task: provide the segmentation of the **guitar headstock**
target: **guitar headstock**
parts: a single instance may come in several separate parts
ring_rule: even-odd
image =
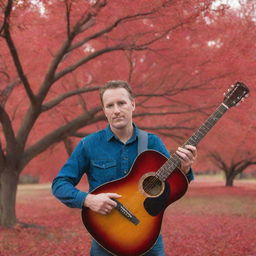
[[[248,97],[249,93],[249,89],[245,84],[240,82],[236,82],[235,84],[231,86],[231,87],[225,95],[223,103],[228,107],[232,107],[236,105],[242,100],[244,100],[245,97]]]

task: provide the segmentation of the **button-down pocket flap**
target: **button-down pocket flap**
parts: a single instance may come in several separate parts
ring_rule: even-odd
[[[116,161],[112,160],[92,160],[93,167],[94,165],[95,167],[103,169],[115,167],[116,165]]]

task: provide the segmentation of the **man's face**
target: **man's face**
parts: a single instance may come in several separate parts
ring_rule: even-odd
[[[135,107],[135,102],[129,96],[129,94],[126,89],[122,88],[116,88],[112,89],[107,89],[104,93],[102,97],[103,105],[103,109],[111,128],[118,129],[122,129],[132,124],[132,112],[134,111]]]

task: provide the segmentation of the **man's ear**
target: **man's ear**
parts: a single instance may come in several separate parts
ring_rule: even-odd
[[[135,100],[133,98],[132,102],[133,110],[134,111],[136,107]]]

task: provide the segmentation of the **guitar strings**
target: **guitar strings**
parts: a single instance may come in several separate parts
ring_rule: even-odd
[[[148,191],[151,192],[152,190],[160,180],[161,184],[165,181],[177,167],[179,169],[177,159],[176,160],[174,156],[179,157],[175,154],[169,158],[159,169],[160,170],[156,171],[154,175],[152,175],[152,179],[143,187],[143,185],[142,184],[142,189],[149,195]],[[183,146],[189,143],[193,143],[193,145],[197,145],[198,143],[207,133],[215,124],[218,120],[227,110],[224,106],[220,105],[216,112],[209,117],[205,122],[183,145]],[[141,194],[141,190],[137,190],[137,191],[132,197],[134,198],[136,195]],[[221,115],[216,115],[216,113],[220,114]],[[199,136],[195,135],[197,134],[201,136]],[[203,128],[203,130],[199,129]]]
[[[188,144],[197,145],[200,141],[207,133],[216,123],[223,115],[229,108],[223,103],[221,103],[219,107],[217,109],[203,124],[183,145],[183,147]],[[145,186],[145,190],[149,190],[153,189],[155,185],[159,182],[159,180],[162,182],[166,180],[176,168],[179,168],[180,163],[180,159],[177,163],[177,156],[175,153],[174,156],[169,158],[165,164],[154,174],[156,175],[152,175],[153,179],[150,179],[150,182]],[[208,126],[209,123],[209,128]]]
[[[174,152],[174,156],[170,157],[162,167],[153,175],[151,176],[153,177],[143,188],[146,192],[152,190],[160,180],[160,182],[164,182],[171,174],[176,168],[179,168],[180,161],[177,156]],[[203,124],[183,145],[183,147],[188,144],[197,145],[198,143],[207,133],[216,123],[223,115],[227,110],[228,109],[221,104],[217,109]]]
[[[221,104],[215,113],[210,116],[206,121],[187,141],[183,146],[187,144],[192,142],[194,144],[192,145],[197,145],[199,141],[200,141],[222,116],[222,115],[229,109],[222,104]],[[173,155],[175,156],[170,157],[164,165],[156,172],[155,171],[155,175],[152,175],[152,179],[145,186],[145,190],[152,190],[157,183],[165,181],[176,168],[179,168],[177,162],[175,158],[176,154]],[[141,190],[137,190],[137,191],[132,197],[132,198],[136,197],[136,194],[141,194]],[[169,174],[166,177],[165,173]],[[198,134],[199,136],[195,135]],[[171,164],[171,169],[170,167]]]

